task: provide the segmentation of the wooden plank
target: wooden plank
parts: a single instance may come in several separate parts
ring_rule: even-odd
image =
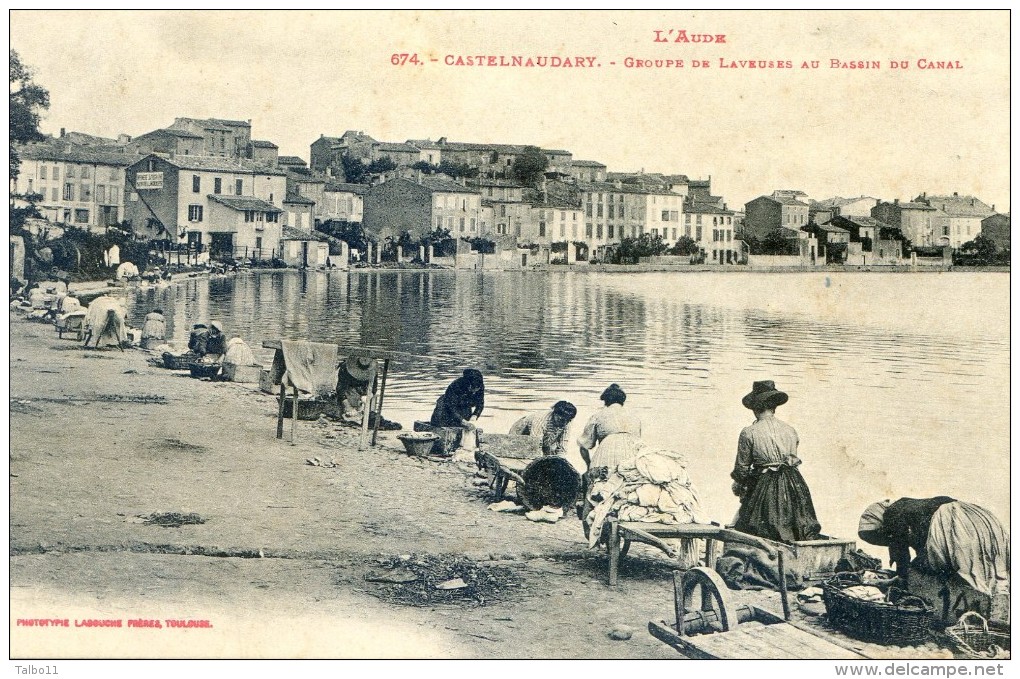
[[[865,657],[857,651],[835,644],[827,639],[818,636],[788,623],[779,625],[773,625],[774,631],[773,638],[779,640],[788,640],[789,644],[794,644],[799,650],[800,657],[806,659],[861,659]],[[787,641],[781,641],[784,645]]]
[[[688,537],[694,538],[701,537],[710,537],[716,535],[720,529],[720,526],[708,524],[666,524],[647,522],[619,522],[620,527],[626,529],[636,529],[660,537],[673,537],[677,538]]]
[[[791,626],[801,630],[810,635],[820,639],[824,642],[833,644],[853,654],[853,657],[864,658],[872,658],[865,653],[861,644],[864,642],[857,642],[848,638],[837,635],[825,635],[824,637],[819,635],[819,630],[814,629],[806,624],[796,620],[792,620],[787,623]]]

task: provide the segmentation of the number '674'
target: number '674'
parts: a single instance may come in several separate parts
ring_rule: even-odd
[[[421,63],[417,54],[415,53],[394,53],[391,57],[391,64],[398,66],[402,66],[408,64],[417,64]]]

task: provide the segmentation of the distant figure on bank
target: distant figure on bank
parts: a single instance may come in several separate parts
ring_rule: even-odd
[[[566,438],[569,424],[575,418],[577,411],[576,407],[571,403],[566,401],[559,401],[548,411],[535,413],[522,417],[510,428],[509,435],[524,435],[541,439],[543,455],[563,455],[565,451],[564,442]]]
[[[336,392],[342,416],[349,419],[359,418],[363,414],[365,400],[371,388],[371,384],[376,375],[376,361],[370,358],[349,356],[341,366],[338,372],[338,379]]]
[[[641,438],[641,421],[624,408],[627,395],[615,382],[604,390],[599,397],[606,406],[592,415],[586,424],[578,443],[581,455],[590,470],[595,467],[615,468],[619,464],[634,457],[642,445]]]
[[[774,381],[755,381],[751,392],[742,399],[743,405],[754,412],[756,421],[741,431],[738,441],[738,451],[732,475],[734,493],[740,498],[741,504],[735,526],[736,530],[769,539],[787,542],[817,539],[820,530],[809,489],[797,467],[802,463],[797,454],[799,438],[793,427],[775,418],[775,409],[788,401],[788,395],[776,389]]]
[[[984,508],[945,496],[924,499],[902,498],[894,502],[886,500],[870,505],[860,517],[858,537],[871,544],[888,547],[891,564],[895,564],[897,574],[906,581],[911,566],[932,574],[944,576],[957,576],[973,589],[992,598],[1008,592],[1010,572],[1009,534],[997,518]],[[911,548],[916,556],[911,562]]]
[[[143,344],[151,343],[154,346],[165,341],[166,337],[166,324],[162,309],[156,308],[145,316],[142,331],[142,338]]]
[[[207,345],[209,333],[207,326],[203,323],[195,323],[189,337],[188,350],[200,356],[204,356],[207,352]]]
[[[475,369],[465,369],[462,376],[454,380],[437,400],[430,422],[434,426],[472,428],[476,426],[468,420],[480,417],[484,407],[484,383],[482,373]]]
[[[204,358],[214,362],[220,359],[226,352],[226,335],[224,334],[222,324],[217,321],[211,321],[206,342],[206,352]]]

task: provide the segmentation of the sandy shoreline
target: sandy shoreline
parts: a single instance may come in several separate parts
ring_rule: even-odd
[[[378,447],[359,452],[356,430],[330,422],[299,422],[295,444],[275,438],[275,399],[251,385],[202,381],[148,364],[148,352],[83,350],[77,342],[57,339],[52,327],[11,313],[11,538],[11,657],[257,657],[678,658],[676,651],[647,634],[647,621],[672,618],[671,564],[660,552],[637,546],[622,564],[619,586],[607,588],[605,552],[588,550],[578,522],[570,517],[552,525],[489,511],[490,489],[479,485],[471,466],[409,458],[392,432],[381,432]],[[380,587],[364,579],[382,560],[410,554],[448,556],[515,570],[522,585],[504,600],[484,605],[403,606],[371,595]],[[209,620],[211,629],[163,629],[18,626],[18,618]],[[158,512],[196,512],[206,523],[172,528],[144,524],[139,517]],[[740,592],[736,596],[779,611],[777,594]],[[634,629],[630,641],[611,641],[606,634],[620,624]],[[336,466],[309,466],[313,456]]]

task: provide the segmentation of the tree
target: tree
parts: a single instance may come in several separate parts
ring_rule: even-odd
[[[700,249],[697,243],[690,236],[682,235],[670,250],[670,255],[687,256],[697,253]]]
[[[663,242],[662,236],[645,233],[637,238],[626,238],[622,239],[617,253],[620,263],[631,263],[636,262],[638,258],[662,255],[668,250],[668,246]]]
[[[346,182],[356,184],[363,183],[367,183],[367,170],[363,162],[359,159],[345,153],[341,155],[341,162],[342,168]]]
[[[997,263],[997,253],[998,249],[995,242],[983,235],[978,235],[972,240],[965,243],[960,247],[958,255],[955,259],[955,263],[967,265],[984,266],[992,265]]]
[[[367,166],[366,171],[370,174],[378,174],[398,168],[397,165],[388,155],[373,161]]]
[[[38,128],[42,111],[48,109],[50,103],[48,91],[33,81],[33,71],[22,62],[18,53],[10,49],[10,104],[9,108],[10,150],[10,179],[15,180],[19,176],[20,161],[13,144],[40,140],[44,138]]]
[[[539,148],[532,146],[526,146],[522,153],[514,161],[511,168],[512,177],[519,183],[526,186],[535,186],[548,166],[548,159]]]
[[[9,176],[11,183],[15,183],[20,173],[20,160],[15,145],[44,139],[38,128],[42,112],[49,107],[49,94],[46,89],[34,82],[32,70],[23,64],[17,52],[11,49],[10,54],[9,154]],[[37,260],[38,248],[35,238],[25,227],[27,219],[41,216],[36,206],[41,197],[37,194],[21,194],[11,193],[9,204],[9,233],[24,238],[26,275],[30,280],[36,276],[36,269],[48,263]]]

